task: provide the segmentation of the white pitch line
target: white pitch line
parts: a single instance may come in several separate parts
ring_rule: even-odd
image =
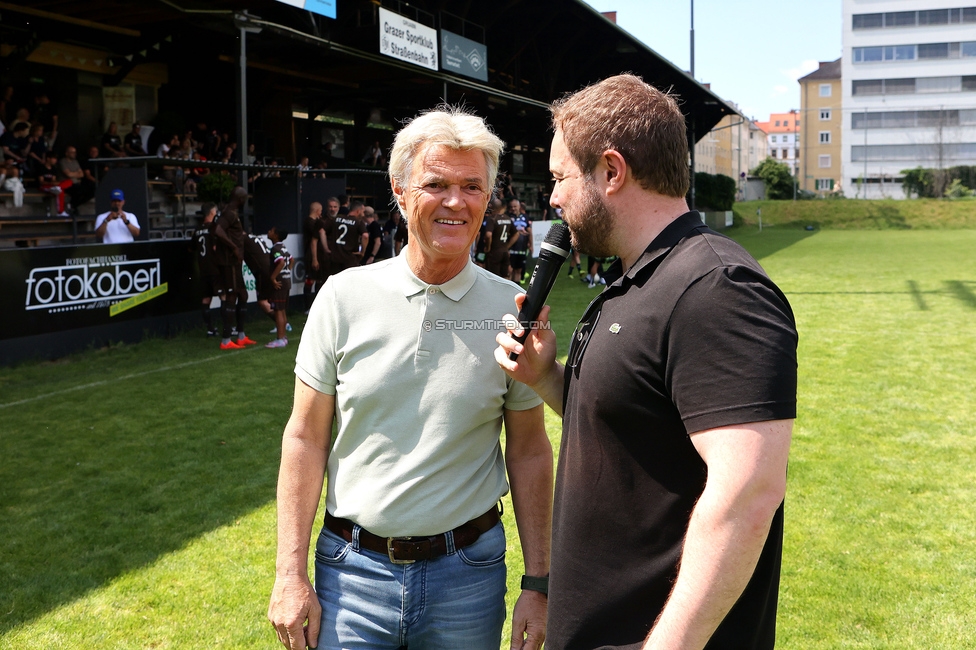
[[[28,398],[10,403],[0,404],[0,409],[11,407],[76,391],[95,387],[115,382],[127,380],[144,376],[159,372],[181,369],[190,366],[195,365],[230,356],[238,352],[232,352],[228,354],[217,355],[201,359],[190,361],[180,364],[158,368],[111,379],[98,381]]]

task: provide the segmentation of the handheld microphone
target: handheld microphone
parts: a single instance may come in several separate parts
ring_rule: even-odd
[[[538,317],[553,286],[561,266],[570,254],[571,245],[569,229],[564,223],[557,223],[552,225],[542,244],[539,259],[532,273],[524,302],[517,317],[524,333],[515,339],[520,343],[524,342],[530,331],[530,326]],[[513,351],[508,358],[513,361],[517,360],[518,354]]]

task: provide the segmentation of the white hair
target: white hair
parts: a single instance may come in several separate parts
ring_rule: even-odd
[[[456,150],[477,150],[482,152],[485,158],[487,173],[487,189],[494,187],[501,154],[504,148],[504,142],[494,134],[484,119],[466,112],[461,107],[441,105],[416,117],[404,126],[396,135],[390,155],[389,174],[399,187],[405,187],[409,182],[414,160],[431,146],[444,146]]]

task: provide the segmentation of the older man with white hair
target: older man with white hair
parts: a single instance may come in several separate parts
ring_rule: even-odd
[[[501,315],[511,310],[520,288],[475,266],[468,256],[494,185],[502,143],[481,119],[449,107],[419,115],[398,133],[390,157],[390,175],[397,208],[407,217],[410,243],[400,256],[331,276],[312,307],[298,352],[293,412],[285,430],[278,488],[278,544],[276,580],[268,613],[281,641],[287,648],[498,649],[505,615],[505,536],[497,505],[510,486],[526,573],[513,615],[511,648],[540,648],[545,638],[552,486],[552,451],[546,435],[540,398],[523,384],[512,380],[491,360]],[[315,588],[308,579],[307,564],[311,532],[325,475],[328,479],[325,522],[315,547]],[[504,452],[499,438],[503,422],[506,430]]]

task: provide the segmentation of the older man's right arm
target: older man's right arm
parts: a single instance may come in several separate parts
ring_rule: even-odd
[[[321,616],[321,608],[309,578],[307,563],[313,524],[324,482],[336,397],[318,392],[296,378],[293,410],[283,435],[282,454],[277,491],[278,510],[276,576],[268,613],[282,644],[291,650],[303,650],[317,645]]]

